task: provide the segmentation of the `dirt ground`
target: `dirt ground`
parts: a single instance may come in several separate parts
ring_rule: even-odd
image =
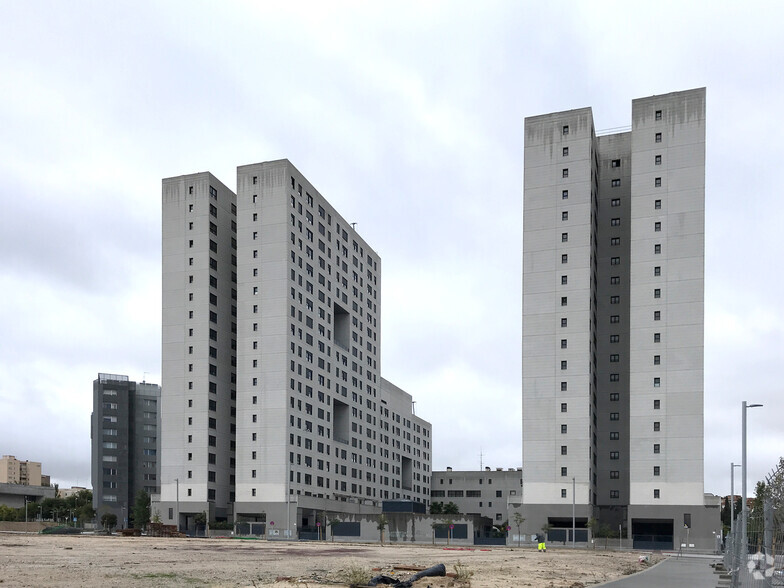
[[[223,539],[128,538],[113,536],[69,536],[0,534],[0,586],[62,586],[66,587],[141,586],[275,586],[279,588],[320,585],[347,586],[347,571],[360,569],[372,575],[385,574],[406,579],[414,572],[395,568],[428,567],[444,562],[449,573],[456,573],[455,564],[460,564],[472,576],[466,581],[451,577],[421,579],[414,588],[439,588],[468,586],[472,588],[531,587],[578,588],[611,580],[648,567],[638,562],[639,553],[574,550],[554,547],[542,554],[531,548],[446,548],[442,546],[405,546],[393,545],[271,542],[256,540]]]

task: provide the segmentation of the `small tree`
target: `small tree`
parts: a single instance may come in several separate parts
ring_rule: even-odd
[[[156,524],[160,524],[161,522],[160,513],[158,509],[154,509],[151,519],[151,522]]]
[[[337,518],[333,518],[328,521],[327,525],[328,525],[330,529],[331,540],[334,544],[335,529],[336,525],[338,525],[341,521]]]
[[[107,512],[102,515],[100,520],[102,527],[106,530],[110,532],[117,524],[117,515]]]
[[[151,501],[148,493],[142,489],[137,493],[133,509],[134,528],[141,529],[145,529],[150,521],[150,505]]]
[[[514,512],[513,519],[518,531],[518,548],[521,544],[521,528],[522,524],[525,520],[525,519],[520,512]]]
[[[455,503],[450,501],[450,502],[443,506],[443,514],[454,515],[459,514],[459,507]]]
[[[433,515],[440,514],[444,514],[443,511],[443,503],[439,502],[432,502],[430,508],[430,514]]]
[[[380,532],[380,541],[383,546],[384,543],[384,530],[389,524],[388,520],[384,514],[379,516],[377,523],[377,528]]]

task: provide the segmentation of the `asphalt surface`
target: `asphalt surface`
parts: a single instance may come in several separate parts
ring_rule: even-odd
[[[602,588],[658,588],[667,587],[674,588],[678,587],[699,588],[717,588],[719,576],[709,564],[719,560],[719,558],[693,557],[675,557],[671,556],[646,571],[601,585]]]

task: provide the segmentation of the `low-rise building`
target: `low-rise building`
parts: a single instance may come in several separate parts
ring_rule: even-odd
[[[522,483],[522,468],[495,468],[485,467],[484,470],[470,471],[455,471],[448,467],[445,471],[436,471],[432,472],[431,495],[431,503],[439,502],[445,504],[452,502],[457,506],[460,513],[467,515],[477,515],[491,519],[495,525],[509,520],[507,503],[520,503]]]

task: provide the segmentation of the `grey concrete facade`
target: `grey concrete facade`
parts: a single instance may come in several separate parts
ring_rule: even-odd
[[[380,294],[381,260],[373,249],[288,160],[238,166],[236,195],[207,172],[163,180],[163,298],[163,419],[162,494],[157,504],[164,522],[179,521],[180,527],[191,528],[193,517],[204,510],[213,518],[258,523],[275,521],[277,531],[289,536],[309,531],[315,520],[301,504],[310,499],[326,501],[334,512],[351,512],[359,505],[378,513],[383,499],[405,499],[427,503],[430,497],[431,425],[412,413],[412,396],[380,377]]]
[[[461,514],[486,517],[496,524],[509,520],[508,505],[520,503],[522,495],[522,468],[491,468],[487,467],[483,470],[471,471],[454,471],[450,468],[444,471],[434,471],[432,477],[431,502],[454,503]]]
[[[131,519],[135,496],[142,489],[151,495],[159,493],[160,415],[159,406],[161,391],[159,385],[131,382],[127,376],[101,373],[93,383],[93,410],[91,422],[91,469],[93,492],[93,505],[99,518],[105,513],[116,514],[120,528],[127,527]]]
[[[525,120],[523,267],[523,409],[524,509],[533,529],[560,515],[574,501],[583,512],[628,535],[644,520],[678,520],[687,511],[701,528],[694,533],[713,543],[712,534],[718,527],[703,497],[703,404],[705,89],[698,89],[633,100],[631,129],[622,132],[596,133],[590,107],[529,118]]]

